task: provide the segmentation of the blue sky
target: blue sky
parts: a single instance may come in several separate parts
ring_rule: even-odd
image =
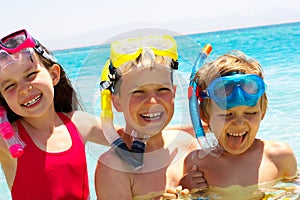
[[[300,1],[294,0],[199,0],[108,0],[38,0],[14,1],[0,0],[1,4],[1,12],[2,16],[1,25],[1,36],[22,28],[26,28],[32,35],[42,41],[45,45],[51,49],[60,49],[101,44],[115,35],[128,31],[140,28],[158,28],[171,30],[182,34],[197,33],[236,28],[300,21]]]

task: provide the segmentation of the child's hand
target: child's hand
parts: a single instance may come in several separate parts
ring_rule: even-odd
[[[184,199],[189,198],[190,194],[190,193],[188,189],[182,189],[182,186],[178,186],[175,188],[168,188],[165,193],[161,196],[160,200],[164,200],[177,199]]]
[[[204,173],[201,171],[197,169],[199,168],[195,165],[193,165],[193,166],[189,172],[184,175],[180,181],[180,185],[182,185],[184,189],[185,188],[189,189],[192,192],[190,193],[194,193],[200,190],[204,190],[208,188],[208,185],[204,176]]]

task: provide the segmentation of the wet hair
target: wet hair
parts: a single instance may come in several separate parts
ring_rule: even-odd
[[[235,73],[248,74],[255,74],[259,76],[263,79],[263,71],[259,62],[240,51],[233,50],[221,56],[220,56],[215,60],[211,62],[205,64],[197,73],[195,77],[200,92],[201,91],[205,90],[210,84],[214,79],[220,77]],[[203,98],[200,104],[201,117],[206,123],[209,119],[211,108],[211,98]],[[260,107],[264,117],[267,107],[268,101],[267,96],[265,92],[260,99]]]
[[[114,84],[113,93],[114,95],[119,94],[120,90],[120,86],[122,82],[122,75],[136,68],[147,67],[148,67],[150,71],[152,69],[158,65],[162,65],[170,67],[171,73],[171,81],[173,84],[173,67],[175,70],[178,64],[178,63],[172,60],[170,57],[166,56],[161,56],[155,55],[153,51],[148,49],[147,50],[143,50],[141,54],[134,60],[125,63],[119,67],[116,71],[118,79],[119,80],[116,80]]]
[[[70,112],[76,110],[83,110],[83,107],[79,100],[79,96],[77,94],[70,80],[67,76],[65,71],[61,65],[55,62],[49,60],[45,58],[37,52],[35,50],[34,52],[36,56],[41,62],[44,67],[49,70],[54,64],[58,64],[60,67],[60,79],[58,83],[54,86],[54,107],[56,112]],[[4,106],[6,108],[7,112],[8,120],[11,122],[15,121],[18,119],[22,118],[22,116],[20,116],[13,112],[9,107],[2,95],[0,95],[0,105]],[[44,51],[46,51],[49,55],[53,54],[48,49],[41,45]]]

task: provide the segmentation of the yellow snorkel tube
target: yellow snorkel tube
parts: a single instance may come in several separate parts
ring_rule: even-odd
[[[110,89],[106,88],[105,89],[102,85],[100,86],[104,89],[101,92],[101,119],[113,119],[112,107],[111,102],[111,93]],[[105,65],[103,69],[103,71],[101,77],[101,82],[105,82],[107,87],[108,86],[110,86],[107,83],[110,81],[108,76],[109,72],[109,60],[108,60]]]
[[[108,60],[104,66],[103,71],[101,77],[100,87],[101,97],[101,112],[100,116],[104,135],[106,139],[114,149],[118,156],[128,164],[133,167],[133,170],[137,170],[143,167],[143,156],[138,154],[144,153],[145,145],[144,143],[138,142],[135,141],[130,150],[126,145],[115,129],[113,122],[113,115],[111,101],[111,97],[112,93],[110,88],[112,84],[109,77],[109,70],[110,60]]]

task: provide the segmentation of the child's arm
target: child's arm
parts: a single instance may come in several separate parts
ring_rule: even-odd
[[[268,149],[269,155],[274,162],[278,169],[279,175],[280,176],[286,178],[294,178],[297,174],[297,161],[294,153],[292,149],[287,143],[276,141],[271,141]]]
[[[86,112],[80,111],[74,111],[76,112],[68,113],[68,116],[76,126],[78,129],[85,143],[89,141],[104,145],[109,146],[109,145],[104,135],[103,130],[101,124],[100,118],[97,117]]]
[[[203,190],[208,188],[208,185],[204,176],[204,174],[203,172],[199,170],[197,164],[191,159],[196,156],[198,151],[197,150],[192,152],[186,157],[184,164],[183,176],[180,181],[180,185],[184,188],[186,188],[190,190],[192,194],[193,193],[196,192],[200,190]]]
[[[7,148],[6,144],[5,143],[0,136],[0,163],[2,170],[5,175],[6,181],[5,183],[7,183],[9,189],[13,188],[12,187],[13,181],[15,176],[17,163],[17,159],[12,157],[12,156]]]

